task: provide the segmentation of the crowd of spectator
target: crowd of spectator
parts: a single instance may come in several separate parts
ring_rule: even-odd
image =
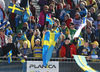
[[[11,28],[7,28],[5,31],[5,27],[7,26],[0,27],[0,56],[2,56],[7,57],[7,53],[11,50],[12,50],[12,56],[15,57],[19,54],[24,57],[26,58],[29,57],[42,57],[42,51],[44,39],[45,34],[47,30],[53,31],[57,28],[59,28],[61,33],[61,35],[58,39],[55,47],[52,54],[52,57],[61,57],[65,59],[68,58],[73,58],[73,54],[77,55],[81,55],[88,56],[87,59],[94,58],[92,59],[100,58],[100,48],[99,50],[100,44],[100,4],[100,0],[79,0],[78,4],[75,3],[74,0],[63,0],[59,0],[59,2],[57,2],[53,0],[40,0],[36,3],[40,6],[40,13],[41,14],[37,15],[36,7],[33,4],[32,0],[29,0],[30,10],[32,14],[33,15],[28,18],[28,21],[23,21],[23,16],[20,16],[17,14],[6,11],[0,4],[0,24],[4,23],[8,18],[9,20],[10,21],[6,23],[10,23]],[[79,37],[77,38],[73,38],[76,32],[79,28],[81,25],[83,21],[83,18],[87,15],[86,21],[86,25],[82,30],[80,34],[81,38],[80,37],[81,43],[79,46]],[[27,0],[11,0],[10,2],[24,8],[25,9],[27,4]],[[50,23],[46,21],[46,15],[48,15],[54,22],[54,24],[53,25],[49,24]],[[7,30],[9,31],[7,34]],[[67,2],[65,3],[64,1],[65,1]],[[21,2],[16,2],[19,1]],[[12,28],[12,33],[11,31]]]

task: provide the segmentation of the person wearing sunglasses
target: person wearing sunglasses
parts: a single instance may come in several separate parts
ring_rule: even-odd
[[[19,30],[16,36],[13,37],[13,43],[16,43],[17,44],[22,35],[22,30]]]
[[[69,28],[71,39],[71,43],[73,43],[73,37],[76,32],[76,29],[74,27],[74,23],[70,23],[69,25],[70,29]]]
[[[35,31],[33,37],[32,35],[31,44],[33,52],[33,57],[42,57],[42,53],[43,43],[44,39],[45,31],[43,31],[43,36],[42,43],[39,38],[35,39],[36,32]]]
[[[87,15],[88,11],[85,7],[85,3],[83,1],[82,3],[81,1],[80,6],[81,11],[80,12],[81,18],[85,17]]]
[[[75,29],[78,29],[82,22],[82,20],[80,15],[77,11],[75,14],[75,18],[73,20],[74,26],[75,24]]]

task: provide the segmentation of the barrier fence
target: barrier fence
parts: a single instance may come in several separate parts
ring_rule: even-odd
[[[74,60],[75,59],[68,58],[64,61],[63,62],[63,58],[51,58],[51,60],[49,61],[53,62],[51,61],[55,62],[59,62],[59,72],[84,72],[77,64]],[[8,63],[7,58],[1,57],[0,58],[1,62],[0,63],[0,72],[22,72],[22,68],[23,66],[19,59],[16,57],[17,58],[13,58],[13,62],[9,64]],[[88,64],[93,68],[99,71],[100,71],[100,63],[97,59],[98,62],[93,62],[92,58],[91,60],[88,61]],[[37,62],[42,61],[42,58],[38,58],[30,57],[26,59],[26,62],[29,61],[34,61],[32,62],[37,61],[39,61]],[[31,71],[34,72],[43,72],[41,71]],[[53,65],[54,65],[56,64],[52,64],[51,69]],[[55,68],[57,68],[56,65]],[[37,66],[36,68],[38,69]],[[26,64],[27,67],[27,63]],[[48,72],[50,72],[49,70]]]

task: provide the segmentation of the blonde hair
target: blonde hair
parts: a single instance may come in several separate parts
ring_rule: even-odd
[[[53,7],[53,12],[55,12],[55,5],[54,4],[50,4],[49,6],[49,10],[52,5]]]
[[[94,10],[95,13],[95,8],[93,7],[89,8]]]
[[[87,2],[85,1],[83,1],[85,5],[86,6],[87,6]]]
[[[92,22],[90,20],[86,19],[87,26],[89,23],[90,28],[92,26]]]
[[[60,26],[60,22],[59,19],[58,19],[54,17],[52,19],[55,21],[53,22],[57,22],[57,25]]]
[[[28,44],[27,41],[24,41],[23,44],[25,43]]]
[[[49,8],[49,6],[48,5],[44,5],[43,9],[47,8],[48,10]]]

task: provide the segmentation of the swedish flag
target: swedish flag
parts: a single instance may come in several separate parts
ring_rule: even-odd
[[[43,65],[46,66],[52,55],[53,50],[57,41],[57,40],[59,37],[61,33],[60,34],[58,27],[54,32],[48,31],[45,33],[44,41],[43,48],[42,56],[43,58]]]
[[[21,61],[22,65],[22,72],[26,72],[26,63],[24,58],[19,55],[18,56]]]
[[[8,7],[8,12],[10,12],[21,15],[22,17],[24,10],[24,9],[15,5],[16,4],[10,3],[10,5]]]
[[[25,63],[25,59],[23,58],[19,55],[18,56],[22,63]]]
[[[12,61],[12,50],[11,50],[7,53],[8,59],[8,63],[11,63]]]
[[[27,4],[26,11],[29,17],[30,16],[32,15],[29,7],[29,0],[27,2]]]
[[[32,16],[32,14],[29,7],[29,0],[27,2],[27,6],[25,12],[24,13],[23,22],[27,22],[30,16]]]
[[[76,62],[85,72],[100,72],[90,67],[87,62],[85,58],[85,56],[75,55],[73,55]]]
[[[46,17],[46,21],[50,22],[48,23],[52,25],[54,24],[54,22],[48,15],[47,13]]]

